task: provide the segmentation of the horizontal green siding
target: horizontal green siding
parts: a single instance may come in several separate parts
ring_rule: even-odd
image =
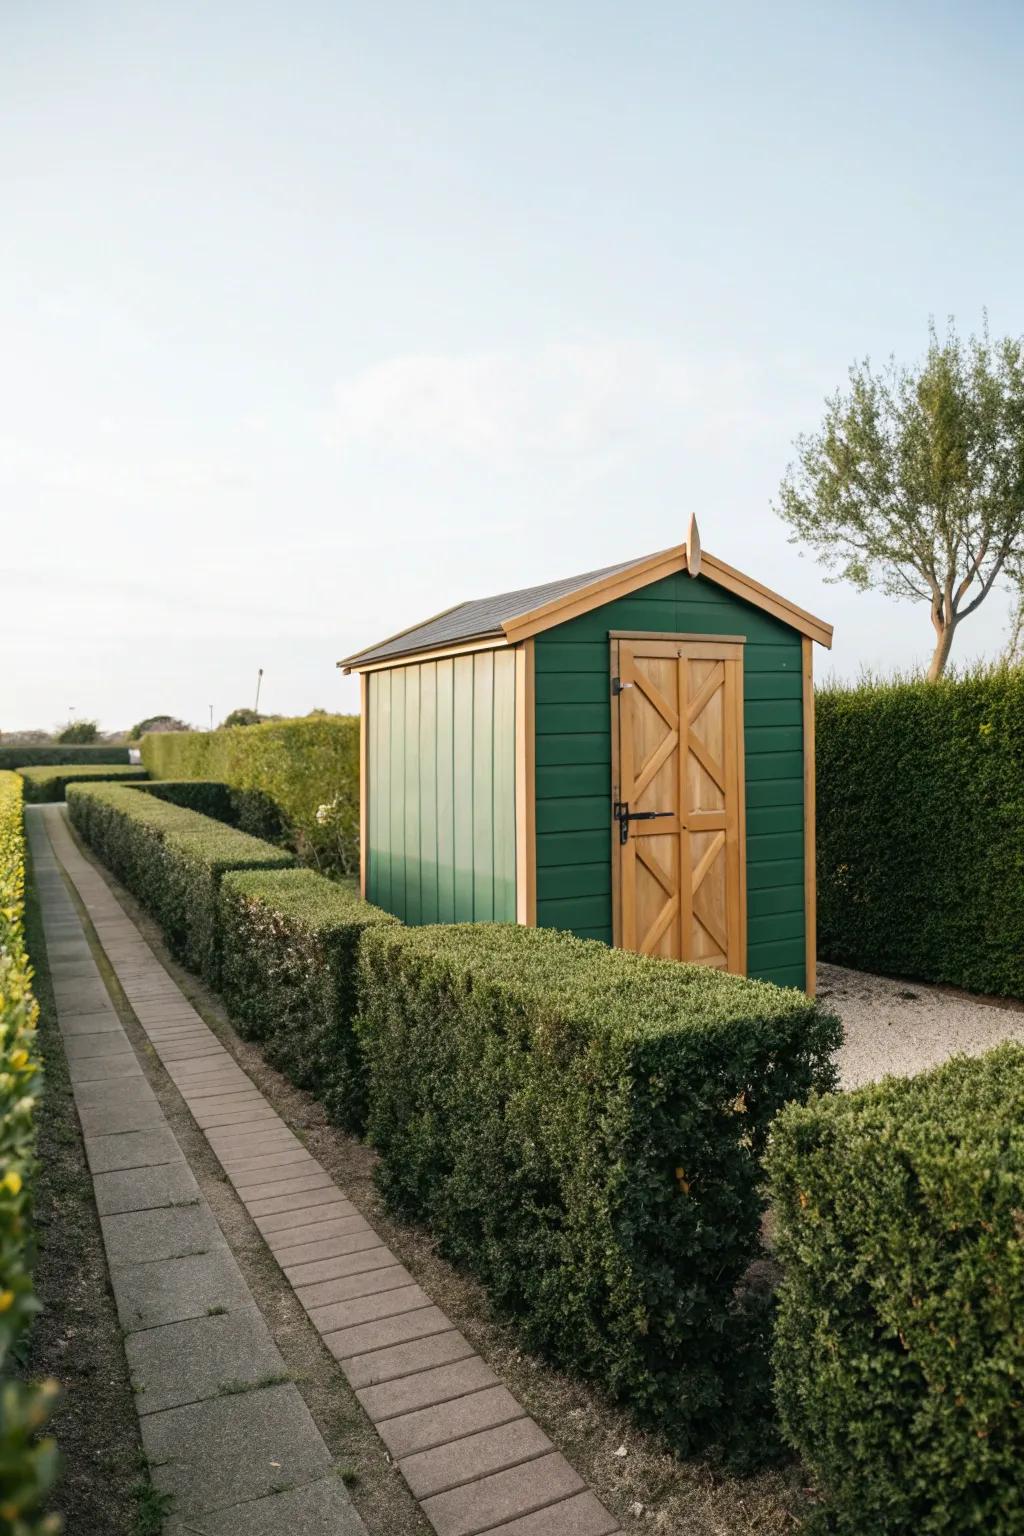
[[[369,899],[411,924],[439,922],[515,920],[515,660],[512,652],[484,652],[374,673],[368,679],[367,763],[368,821],[367,892]]]
[[[802,659],[800,634],[706,580],[681,573],[535,637],[537,889],[537,923],[569,929],[583,937],[612,941],[611,876],[611,734],[609,630],[743,636],[748,906],[748,962],[750,974],[788,985],[804,986],[803,787]]]

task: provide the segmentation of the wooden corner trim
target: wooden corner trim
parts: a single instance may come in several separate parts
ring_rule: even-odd
[[[815,792],[815,710],[813,676],[813,648],[811,639],[805,636],[802,642],[802,703],[804,816],[804,901],[805,923],[805,990],[813,997],[816,991],[817,939],[816,916],[816,815]]]
[[[527,639],[515,649],[516,675],[515,701],[516,717],[515,825],[516,829],[516,922],[522,925],[536,926],[535,686],[534,681],[534,648],[532,639]]]
[[[369,687],[367,675],[360,675],[360,809],[359,814],[360,836],[360,893],[362,898],[366,900],[367,890],[369,857],[368,838],[369,813],[367,787],[368,777],[368,707]]]

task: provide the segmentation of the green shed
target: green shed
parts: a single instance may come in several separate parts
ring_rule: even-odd
[[[550,926],[646,953],[698,962],[813,991],[815,943],[813,642],[831,646],[832,627],[705,552],[693,522],[685,545],[557,582],[459,605],[338,663],[361,678],[361,880],[366,897],[409,923],[502,921]]]

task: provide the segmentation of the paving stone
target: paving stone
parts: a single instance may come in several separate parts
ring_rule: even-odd
[[[295,1292],[307,1311],[367,1296],[387,1293],[414,1284],[412,1277],[404,1267],[394,1261],[385,1267],[376,1268],[303,1286],[295,1286]]]
[[[124,1134],[85,1137],[85,1148],[91,1172],[95,1175],[103,1172],[155,1165],[184,1160],[181,1148],[167,1125],[159,1129]]]
[[[583,1490],[582,1480],[559,1453],[555,1453],[426,1499],[422,1508],[439,1536],[470,1536],[545,1507]]]
[[[297,1269],[305,1269],[311,1262],[325,1260],[352,1254],[377,1247],[380,1243],[379,1236],[368,1227],[364,1230],[309,1242],[298,1243],[292,1248],[281,1248],[273,1255],[290,1280]]]
[[[272,1198],[279,1195],[293,1195],[324,1187],[333,1187],[333,1181],[327,1172],[321,1169],[315,1173],[288,1178],[239,1185],[236,1190],[240,1198],[247,1204],[253,1201]]]
[[[98,977],[93,980],[78,980],[66,982],[55,981],[53,985],[54,998],[59,1016],[72,1015],[102,1011],[111,1005],[111,999],[103,982]]]
[[[498,1378],[479,1356],[472,1355],[453,1364],[440,1366],[357,1391],[356,1396],[371,1419],[376,1422],[411,1414],[435,1404],[440,1405],[480,1390],[499,1386]]]
[[[69,1062],[120,1054],[131,1047],[123,1030],[104,1033],[65,1037],[63,1042],[66,1056]]]
[[[158,1102],[150,1085],[144,1077],[139,1080],[128,1082],[95,1081],[74,1085],[75,1104],[92,1108],[100,1108],[108,1106],[149,1104]]]
[[[297,1246],[316,1241],[326,1241],[332,1238],[350,1236],[356,1233],[371,1230],[363,1217],[355,1215],[310,1223],[280,1231],[261,1234],[274,1255],[285,1252],[290,1253]]]
[[[111,1080],[144,1075],[140,1064],[134,1052],[126,1041],[126,1048],[123,1052],[101,1058],[90,1058],[77,1062],[68,1062],[70,1079],[73,1085],[86,1082]]]
[[[401,1470],[413,1494],[421,1501],[430,1496],[486,1477],[549,1453],[554,1449],[550,1440],[533,1420],[521,1415],[516,1420],[406,1457],[401,1464]]]
[[[170,1323],[207,1316],[212,1308],[225,1308],[229,1313],[250,1305],[252,1298],[230,1250],[225,1246],[216,1246],[207,1253],[160,1262],[120,1266],[112,1271],[112,1283],[121,1327],[127,1331],[155,1328]]]
[[[431,1300],[417,1284],[413,1283],[395,1289],[374,1293],[311,1309],[310,1318],[322,1334],[331,1333],[380,1320],[392,1319],[407,1313],[413,1313],[431,1306]]]
[[[199,1187],[187,1163],[183,1161],[158,1166],[99,1174],[94,1180],[94,1189],[99,1215],[111,1215],[182,1203],[200,1198]]]
[[[323,1334],[325,1343],[338,1360],[345,1361],[360,1355],[447,1331],[450,1326],[449,1321],[439,1308],[429,1305],[416,1310]]]
[[[254,1173],[264,1174],[269,1171],[291,1168],[312,1168],[318,1166],[315,1161],[305,1149],[301,1147],[297,1150],[290,1150],[283,1153],[278,1152],[257,1156],[233,1157],[223,1157],[219,1159],[231,1177],[233,1182],[237,1182],[238,1176],[250,1176]]]
[[[488,1530],[487,1536],[620,1536],[619,1528],[615,1520],[589,1490],[571,1497],[562,1502]]]
[[[373,1241],[361,1249],[299,1264],[283,1266],[287,1277],[294,1287],[303,1287],[341,1277],[397,1266],[398,1262],[393,1253],[382,1244],[378,1236],[370,1231]]]
[[[166,1121],[158,1101],[154,1099],[152,1103],[144,1101],[119,1105],[108,1103],[97,1105],[77,1104],[78,1112],[84,1135],[89,1136],[144,1131],[165,1125]]]
[[[364,1388],[397,1380],[408,1375],[465,1359],[474,1355],[472,1347],[456,1329],[450,1329],[424,1338],[366,1352],[362,1355],[341,1361],[343,1371],[354,1389]]]
[[[251,1081],[236,1069],[231,1072],[189,1087],[183,1094],[187,1101],[203,1102],[212,1098],[224,1097],[228,1094],[235,1094],[252,1089]]]
[[[267,1104],[247,1097],[246,1101],[227,1107],[223,1105],[207,1111],[198,1103],[192,1106],[192,1114],[203,1131],[247,1127],[251,1128],[264,1127],[282,1123],[274,1110]]]
[[[248,1207],[256,1224],[264,1234],[278,1233],[328,1220],[340,1220],[361,1215],[353,1204],[342,1195],[340,1191],[335,1189],[323,1192],[332,1198],[325,1200],[314,1200],[308,1193],[291,1198],[290,1205],[286,1203],[282,1208],[267,1212],[257,1212]],[[268,1202],[277,1205],[278,1201]]]
[[[69,1038],[85,1035],[120,1032],[124,1036],[123,1024],[112,1009],[108,1011],[77,1015],[65,1018],[60,1025],[61,1033],[64,1038]]]
[[[417,1458],[413,1465],[419,1465],[420,1454],[443,1448],[449,1453],[449,1465],[456,1470],[462,1464],[455,1447],[449,1443],[471,1437],[474,1441],[482,1431],[491,1431],[519,1420],[529,1422],[522,1407],[504,1386],[496,1386],[451,1400],[443,1405],[436,1404],[378,1424],[378,1432],[394,1458],[401,1461],[408,1457]],[[522,1456],[512,1454],[519,1432],[517,1424],[516,1435],[510,1435],[509,1457],[481,1469],[488,1473],[520,1460]],[[423,1490],[429,1493],[466,1479],[460,1475]],[[478,1469],[471,1472],[471,1476],[482,1475]],[[424,1460],[421,1471],[427,1466]]]
[[[156,1488],[173,1497],[176,1516],[183,1517],[268,1494],[282,1484],[303,1484],[328,1471],[330,1455],[295,1385],[287,1384],[247,1393],[221,1397],[145,1416],[141,1422],[142,1438]]]
[[[285,1364],[256,1305],[250,1304],[237,1311],[202,1317],[130,1334],[124,1342],[139,1414],[145,1414],[218,1396],[226,1386],[243,1384],[252,1386],[286,1374]]]
[[[351,1210],[356,1209],[335,1185],[330,1183],[318,1189],[288,1192],[261,1197],[242,1197],[250,1213],[254,1218],[275,1215],[298,1208],[311,1209],[320,1206],[329,1206],[344,1202]]]
[[[243,1131],[222,1130],[207,1132],[207,1140],[219,1156],[237,1159],[255,1155],[268,1155],[272,1151],[283,1151],[306,1150],[292,1132],[281,1126],[271,1125],[261,1132],[247,1128]]]
[[[201,1205],[197,1207],[171,1208],[135,1212],[100,1218],[109,1266],[155,1261],[205,1251],[215,1246],[224,1244],[224,1238],[208,1207]]]
[[[235,1536],[366,1536],[366,1528],[353,1507],[350,1499],[339,1479],[331,1474],[304,1487],[273,1494],[268,1497],[204,1514],[198,1523],[183,1524],[175,1521],[173,1512],[165,1529],[166,1536]]]

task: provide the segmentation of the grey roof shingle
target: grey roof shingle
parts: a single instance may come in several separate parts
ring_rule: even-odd
[[[545,584],[462,603],[346,659],[338,665],[356,666],[474,640],[501,636],[504,622],[523,615],[553,600],[585,587],[604,576],[625,570],[650,556],[645,556]]]

